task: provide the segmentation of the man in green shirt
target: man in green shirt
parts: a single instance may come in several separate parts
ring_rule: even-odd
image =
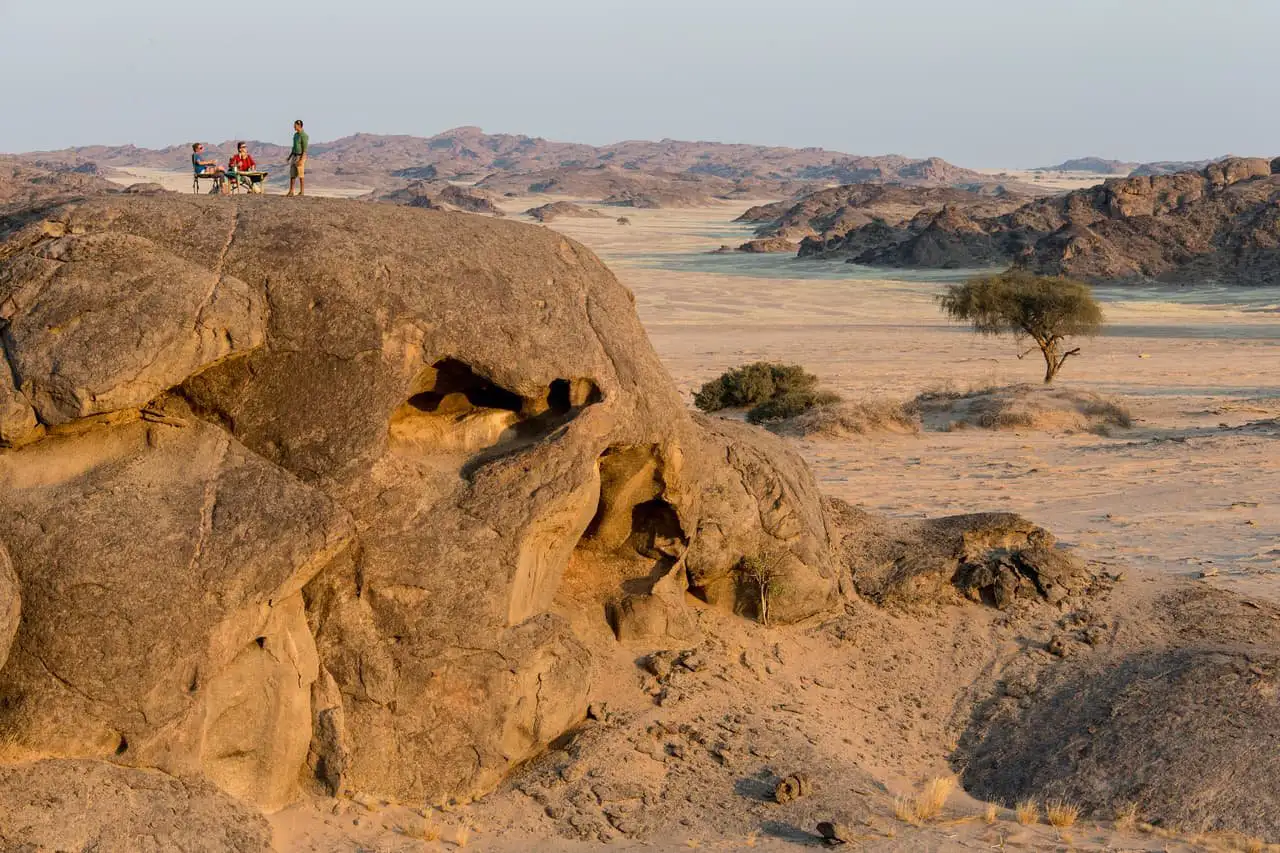
[[[305,168],[309,143],[309,137],[303,129],[303,121],[299,119],[294,124],[294,133],[291,153],[289,157],[290,167],[290,186],[287,196],[295,196],[294,183],[296,178],[299,187],[297,195],[305,195]]]

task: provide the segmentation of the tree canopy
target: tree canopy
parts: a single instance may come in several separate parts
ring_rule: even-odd
[[[950,286],[938,299],[941,309],[954,320],[970,323],[975,332],[986,335],[1029,336],[1041,351],[1046,361],[1045,383],[1051,383],[1067,358],[1081,352],[1078,347],[1063,351],[1063,342],[1067,337],[1097,335],[1104,321],[1103,313],[1088,284],[1066,278],[1039,276],[1023,270],[1011,270],[1000,274],[976,277],[964,283]]]

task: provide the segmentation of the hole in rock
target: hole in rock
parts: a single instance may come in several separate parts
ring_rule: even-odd
[[[440,454],[474,454],[494,449],[503,454],[539,440],[569,421],[584,407],[600,401],[602,396],[594,382],[588,379],[557,379],[531,396],[524,396],[502,387],[458,359],[445,359],[437,362],[418,377],[407,400],[392,413],[389,429],[391,448],[404,455],[423,457]],[[471,464],[479,464],[493,457],[492,452]]]
[[[115,750],[115,755],[119,756],[125,754],[129,747],[127,739],[124,735],[121,735],[119,742]]]
[[[265,644],[266,638],[264,635],[259,637],[255,638],[255,642],[259,648],[265,648]]]
[[[619,446],[608,449],[600,460],[601,491],[597,512],[572,555],[561,587],[565,598],[586,609],[603,614],[616,634],[616,606],[628,596],[647,594],[675,568],[689,543],[673,506],[664,499],[663,461],[656,446]]]

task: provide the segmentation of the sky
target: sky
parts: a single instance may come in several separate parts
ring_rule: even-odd
[[[1280,0],[595,0],[238,0],[226,3],[160,0],[0,0],[0,151],[15,152],[81,145],[130,143],[145,147],[240,138],[287,142],[299,116],[316,142],[359,132],[429,135],[460,125],[588,143],[667,138],[821,147],[848,153],[936,156],[970,167],[1034,167],[1088,154],[1135,161],[1280,154]]]

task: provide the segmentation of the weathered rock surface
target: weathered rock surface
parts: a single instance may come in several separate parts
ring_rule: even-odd
[[[5,548],[0,544],[0,669],[3,669],[20,621],[21,599],[19,582]]]
[[[109,853],[265,853],[272,850],[270,826],[259,814],[204,781],[178,779],[157,771],[125,768],[104,762],[81,760],[45,760],[0,767],[0,849],[22,853],[41,853],[57,851],[95,851]]]
[[[584,716],[596,659],[573,625],[591,623],[631,639],[686,630],[685,588],[715,605],[741,610],[734,582],[743,558],[767,549],[783,556],[788,582],[771,606],[775,622],[804,618],[832,604],[837,581],[815,483],[797,456],[759,429],[692,420],[643,335],[629,294],[589,251],[549,230],[484,218],[353,202],[134,195],[69,205],[35,218],[0,247],[4,353],[16,383],[3,386],[5,450],[0,451],[0,535],[22,587],[22,622],[0,681],[0,715],[9,757],[92,757],[198,776],[266,809],[287,803],[305,767],[331,789],[424,799],[481,793]]]
[[[960,595],[1004,610],[1020,599],[1042,600],[1055,604],[1087,586],[1091,575],[1081,562],[1059,547],[1051,533],[1012,513],[979,513],[919,521],[890,519],[866,513],[836,499],[825,499],[835,542],[856,591],[877,603],[909,606],[957,601]]]
[[[16,384],[42,424],[53,426],[90,415],[139,407],[203,367],[261,344],[267,310],[261,293],[235,278],[223,274],[219,263],[212,270],[174,256],[147,239],[126,234],[69,235],[40,242],[32,251],[13,257],[0,272],[0,319],[5,350]],[[234,239],[234,232],[222,236],[226,244]]]
[[[327,497],[249,451],[225,433],[190,416],[184,420],[167,423],[138,420],[47,439],[22,451],[0,454],[0,536],[12,553],[23,590],[23,619],[8,663],[0,674],[0,719],[10,754],[105,758],[182,773],[203,772],[223,788],[270,809],[288,803],[310,740],[310,685],[317,677],[317,658],[302,604],[301,588],[350,535],[341,514]]]

